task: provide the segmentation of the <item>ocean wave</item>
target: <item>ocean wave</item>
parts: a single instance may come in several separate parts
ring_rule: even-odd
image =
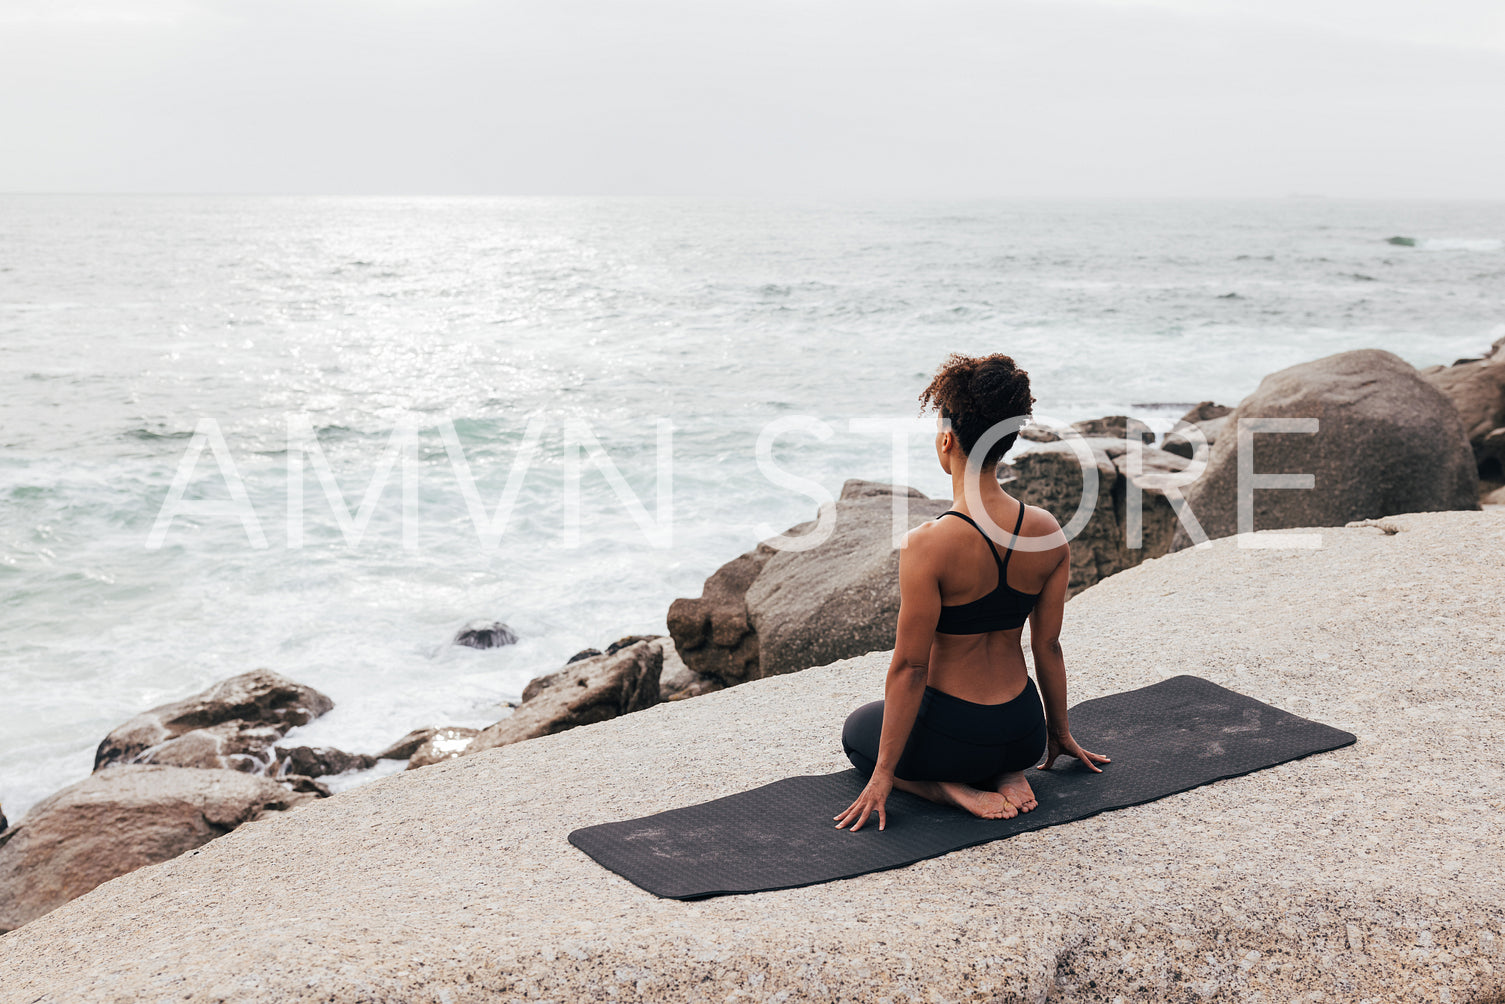
[[[1387,243],[1398,246],[1413,247],[1423,250],[1442,251],[1498,251],[1505,247],[1505,239],[1495,238],[1420,238],[1408,236],[1394,236],[1387,238]]]
[[[162,432],[145,428],[134,428],[121,433],[122,438],[136,439],[147,441],[192,439],[194,430],[185,430]]]
[[[1498,251],[1505,247],[1505,239],[1491,238],[1438,238],[1422,240],[1417,246],[1424,250]]]

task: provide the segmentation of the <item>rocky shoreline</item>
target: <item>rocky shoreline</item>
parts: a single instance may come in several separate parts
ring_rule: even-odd
[[[1230,538],[1140,564],[1073,598],[1063,637],[1075,702],[1189,672],[1358,735],[1357,745],[1130,808],[880,873],[806,888],[686,903],[657,899],[603,869],[565,842],[569,829],[717,797],[790,775],[845,769],[837,736],[846,712],[880,693],[889,655],[881,652],[749,683],[408,772],[285,812],[272,812],[173,860],[135,870],[0,938],[0,999],[42,1003],[150,999],[250,1002],[893,1000],[1280,1002],[1299,1000],[1489,1002],[1505,992],[1504,831],[1498,824],[1505,769],[1485,753],[1504,740],[1505,574],[1505,513],[1396,514],[1381,527],[1322,528],[1322,549],[1242,549]]]
[[[333,708],[328,697],[264,669],[240,675],[193,697],[144,713],[112,731],[100,744],[93,775],[45,800],[11,826],[0,815],[0,932],[22,927],[115,877],[192,852],[240,827],[351,800],[353,791],[332,799],[322,777],[368,768],[381,759],[407,760],[410,770],[465,758],[629,715],[635,720],[663,705],[892,648],[898,554],[891,545],[895,496],[903,497],[911,527],[950,507],[908,488],[853,480],[834,503],[835,531],[823,544],[805,551],[778,550],[766,542],[725,564],[708,579],[701,597],[675,600],[667,615],[670,636],[632,636],[580,653],[559,670],[531,681],[512,714],[483,730],[438,725],[415,731],[373,754],[279,745],[286,733]],[[1243,416],[1321,416],[1326,436],[1270,436],[1260,444],[1260,472],[1314,472],[1318,487],[1309,492],[1265,492],[1255,512],[1259,529],[1355,526],[1398,514],[1479,509],[1505,500],[1505,341],[1484,357],[1418,372],[1387,352],[1347,352],[1273,374],[1235,408],[1202,402],[1158,448],[1119,415],[1076,426],[1098,472],[1098,496],[1086,529],[1072,542],[1072,595],[1192,544],[1177,510],[1188,466],[1207,465],[1201,477],[1184,487],[1184,497],[1211,538],[1231,536],[1236,433]],[[1009,491],[1067,521],[1082,499],[1079,448],[1044,430],[1025,430],[1036,444],[1002,472]],[[489,621],[463,630],[454,643],[487,647],[516,641],[506,625]],[[1132,493],[1140,494],[1142,547],[1128,547]],[[814,519],[787,532],[795,537],[816,527]]]

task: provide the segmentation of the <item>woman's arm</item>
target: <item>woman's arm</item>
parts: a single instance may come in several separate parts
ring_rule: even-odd
[[[1060,636],[1070,572],[1069,548],[1063,544],[1061,560],[1048,578],[1037,602],[1030,615],[1031,646],[1037,678],[1043,696],[1048,728],[1047,759],[1040,769],[1050,769],[1057,757],[1063,753],[1076,757],[1094,771],[1101,772],[1097,764],[1111,762],[1108,757],[1092,753],[1080,747],[1071,736],[1068,719],[1067,685]]]
[[[941,607],[938,570],[929,563],[932,556],[923,545],[901,549],[899,567],[901,601],[897,622],[895,647],[886,679],[884,713],[875,775],[880,774],[891,779],[914,724],[928,678],[928,660]]]
[[[928,660],[941,607],[939,568],[926,534],[917,530],[907,535],[899,557],[900,606],[897,619],[895,646],[885,684],[885,702],[876,766],[862,794],[838,817],[837,829],[852,823],[851,831],[859,830],[873,811],[879,813],[879,830],[886,828],[886,798],[893,785],[894,773],[916,719],[928,676]]]

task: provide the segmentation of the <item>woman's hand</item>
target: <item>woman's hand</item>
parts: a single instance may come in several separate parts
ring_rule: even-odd
[[[1038,769],[1049,770],[1059,755],[1067,755],[1075,757],[1096,773],[1102,770],[1097,764],[1111,762],[1110,758],[1086,750],[1080,746],[1068,732],[1062,737],[1053,733],[1049,734],[1048,739],[1046,760]]]
[[[892,778],[881,776],[875,773],[870,779],[858,798],[840,815],[833,817],[837,822],[836,828],[843,828],[850,823],[855,823],[848,832],[855,832],[862,827],[868,818],[870,813],[876,811],[879,816],[879,829],[883,830],[886,825],[886,800],[893,787]]]

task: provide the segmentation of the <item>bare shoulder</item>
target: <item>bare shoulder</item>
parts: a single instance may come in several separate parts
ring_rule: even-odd
[[[937,530],[941,529],[943,521],[936,518],[930,518],[911,527],[906,534],[906,540],[924,540],[934,535]]]
[[[1069,544],[1055,516],[1048,510],[1040,506],[1024,505],[1024,523],[1021,529],[1021,536],[1037,539],[1040,545],[1037,549],[1048,553],[1054,551],[1064,554],[1069,553]]]
[[[930,519],[912,528],[905,535],[901,549],[901,557],[912,563],[917,562],[927,562],[933,560],[941,548],[945,532],[942,520]]]
[[[1025,512],[1022,531],[1031,535],[1042,536],[1060,530],[1059,523],[1051,512],[1043,507],[1025,504],[1024,508]]]

